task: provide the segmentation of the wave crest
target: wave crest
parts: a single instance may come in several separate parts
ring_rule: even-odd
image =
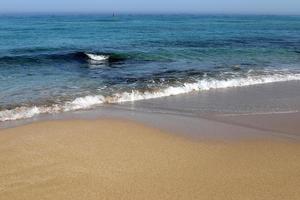
[[[64,52],[48,53],[32,54],[16,55],[12,55],[0,57],[0,63],[3,64],[21,64],[28,63],[32,64],[37,63],[51,62],[55,61],[64,62],[75,62],[73,61],[82,62],[94,61],[101,62],[106,61],[112,63],[117,62],[124,61],[129,58],[125,54],[119,53],[90,53],[78,51],[79,52],[74,52],[70,51],[72,52]]]
[[[109,60],[109,56],[107,55],[100,55],[96,54],[86,53],[86,54],[89,58],[90,59],[96,61],[105,61]]]

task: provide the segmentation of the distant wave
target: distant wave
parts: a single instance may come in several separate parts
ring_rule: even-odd
[[[129,91],[131,92],[116,93],[110,96],[97,95],[91,96],[79,97],[71,101],[66,102],[61,105],[57,104],[50,106],[43,106],[23,107],[19,107],[9,110],[4,110],[0,111],[0,121],[18,120],[19,119],[30,118],[39,114],[48,113],[55,113],[71,111],[83,109],[88,109],[104,103],[115,103],[135,101],[158,98],[182,94],[189,93],[195,91],[200,91],[223,88],[240,87],[254,85],[288,81],[300,80],[300,74],[295,74],[289,73],[287,74],[277,74],[269,75],[251,76],[239,78],[235,78],[226,80],[209,79],[205,79],[192,83],[185,83],[179,86],[172,86],[155,90],[141,91],[137,90]]]
[[[90,60],[97,61],[106,61],[112,63],[124,61],[130,58],[126,55],[121,53],[99,53],[83,52],[79,51],[77,52],[70,52],[48,53],[34,54],[16,55],[12,55],[0,57],[0,64],[19,64],[32,63],[57,62],[89,62]]]

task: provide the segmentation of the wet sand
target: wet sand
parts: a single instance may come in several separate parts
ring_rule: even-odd
[[[267,137],[267,133],[261,138],[245,138],[237,140],[192,139],[145,126],[132,121],[109,119],[100,119],[98,120],[77,120],[41,122],[19,127],[0,130],[0,200],[21,199],[65,199],[181,199],[252,199],[295,200],[300,198],[300,145],[298,140],[279,137]],[[233,129],[243,131],[243,127],[231,125],[232,129],[222,128],[223,133],[229,132]],[[204,132],[209,129],[214,130],[214,125],[205,129],[197,129]],[[247,129],[250,134],[255,129]]]

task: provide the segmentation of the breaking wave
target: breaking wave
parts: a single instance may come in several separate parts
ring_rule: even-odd
[[[43,106],[23,107],[19,107],[9,110],[4,110],[0,111],[0,121],[5,121],[22,119],[29,118],[33,117],[40,114],[55,113],[79,110],[84,109],[89,109],[101,104],[106,103],[114,103],[129,102],[150,99],[165,97],[188,93],[195,91],[203,91],[207,90],[216,89],[236,87],[242,87],[246,86],[279,82],[289,81],[300,80],[300,74],[277,74],[269,75],[251,76],[224,80],[210,79],[206,79],[200,80],[196,82],[190,83],[185,83],[179,86],[171,86],[154,90],[143,91],[135,90],[128,92],[118,93],[108,96],[99,95],[80,97],[77,98],[72,101],[68,101],[61,105],[57,104],[49,106]]]
[[[107,61],[112,63],[114,62],[118,62],[127,60],[129,58],[127,55],[120,53],[97,53],[83,52],[80,51],[76,52],[68,52],[48,53],[34,54],[16,55],[12,55],[0,57],[0,64],[23,64],[27,63],[29,64],[38,63],[59,62],[87,62],[91,60],[94,61]]]
[[[109,56],[107,55],[100,55],[87,53],[86,54],[91,60],[100,61],[105,61],[109,59]]]

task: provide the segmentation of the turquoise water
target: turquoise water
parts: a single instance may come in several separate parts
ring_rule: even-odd
[[[8,15],[0,17],[0,121],[12,120],[31,117],[43,113],[52,113],[91,108],[104,103],[114,103],[155,98],[217,88],[240,87],[256,84],[263,84],[281,81],[300,80],[300,16],[210,16],[188,15],[122,15],[113,17],[101,15],[29,15],[17,16]]]

